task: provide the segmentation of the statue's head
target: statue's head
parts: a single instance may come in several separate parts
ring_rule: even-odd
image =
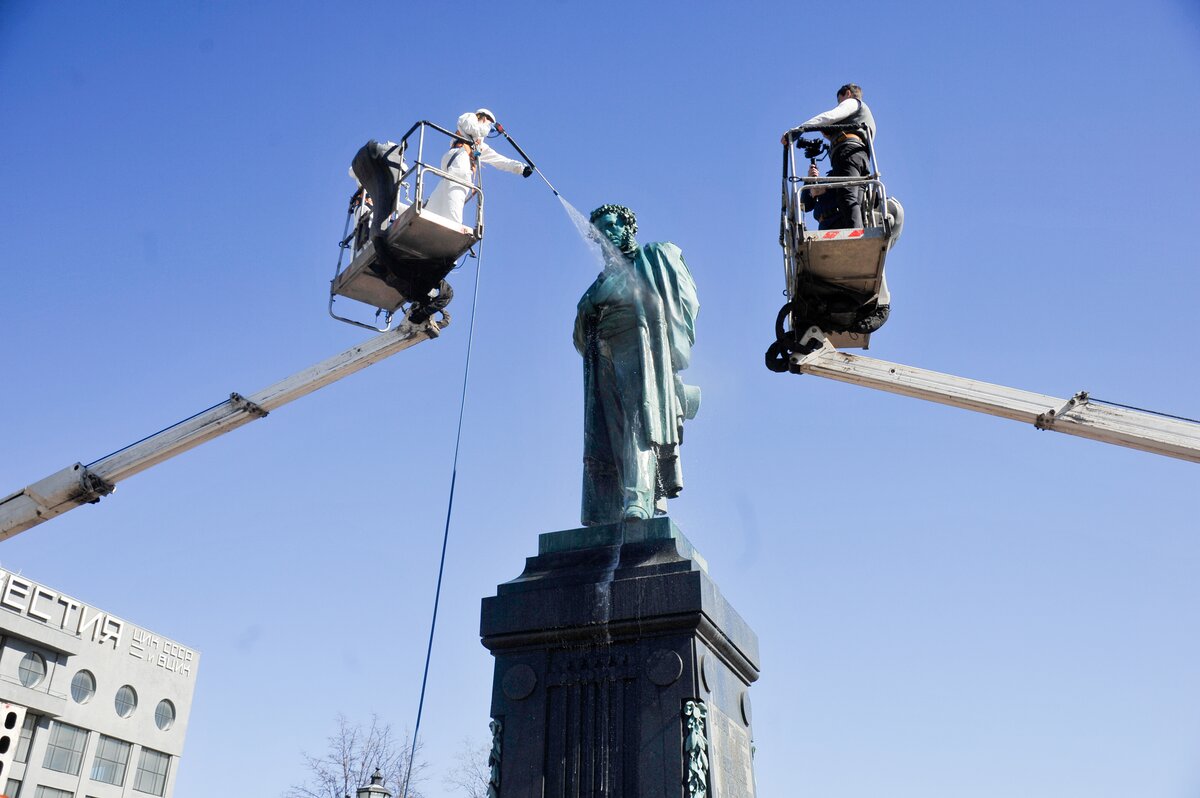
[[[589,220],[605,237],[625,255],[632,258],[639,249],[635,236],[638,228],[634,212],[627,207],[613,204],[605,204],[591,212]]]

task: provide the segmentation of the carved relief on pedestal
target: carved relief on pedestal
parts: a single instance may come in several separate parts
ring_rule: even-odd
[[[683,706],[684,742],[684,752],[687,770],[685,777],[688,798],[706,798],[708,790],[709,767],[707,725],[707,708],[701,701],[689,700]]]

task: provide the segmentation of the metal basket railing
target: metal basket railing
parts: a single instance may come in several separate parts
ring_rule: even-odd
[[[872,136],[868,130],[860,125],[834,125],[805,126],[796,127],[784,143],[780,243],[784,250],[785,266],[785,295],[791,298],[798,279],[798,251],[808,230],[805,220],[804,195],[819,187],[863,188],[862,205],[864,227],[886,227],[887,192],[879,169]],[[794,140],[805,132],[852,132],[860,135],[866,145],[871,171],[869,175],[854,177],[811,177],[806,172],[800,175]]]

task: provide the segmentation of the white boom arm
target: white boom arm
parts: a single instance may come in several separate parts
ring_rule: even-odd
[[[1200,423],[1145,411],[1099,403],[1081,392],[1068,400],[837,351],[819,332],[814,337],[821,341],[822,347],[808,354],[791,355],[790,369],[793,373],[814,375],[1029,423],[1039,429],[1055,431],[1200,463]]]
[[[266,415],[273,410],[414,345],[437,336],[448,322],[448,318],[418,326],[406,322],[397,329],[380,335],[293,375],[248,397],[231,394],[230,399],[86,466],[76,463],[0,500],[0,540],[7,539],[84,503],[94,503],[114,490],[117,483],[193,447]]]

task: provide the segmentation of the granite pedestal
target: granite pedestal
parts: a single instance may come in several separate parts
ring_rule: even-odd
[[[501,798],[574,798],[608,796],[614,798],[751,798],[755,793],[752,765],[752,720],[748,689],[759,675],[757,636],[719,593],[702,558],[668,518],[542,534],[537,557],[527,558],[525,571],[482,602],[481,640],[495,657],[492,703],[494,788]]]

